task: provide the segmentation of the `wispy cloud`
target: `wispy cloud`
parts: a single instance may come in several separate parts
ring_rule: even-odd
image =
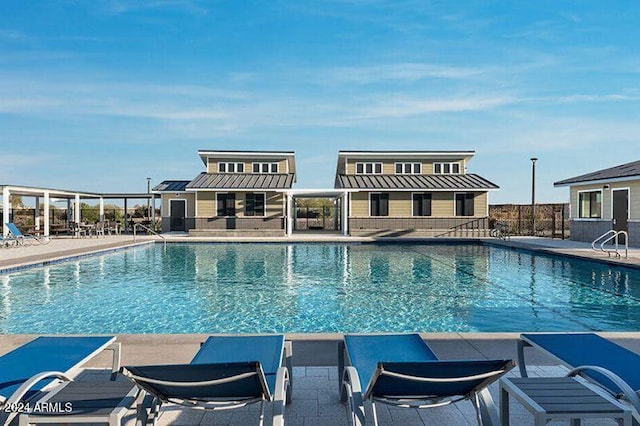
[[[398,81],[413,82],[427,78],[452,79],[464,79],[482,74],[484,72],[482,68],[464,67],[458,67],[445,65],[421,63],[398,63],[394,64],[377,65],[360,67],[345,67],[337,68],[328,71],[329,79],[341,83],[345,82],[363,84],[386,81]]]
[[[161,9],[180,10],[188,13],[200,15],[206,15],[208,10],[202,1],[194,0],[104,0],[103,4],[109,13],[117,14],[121,14],[135,11],[155,9]]]

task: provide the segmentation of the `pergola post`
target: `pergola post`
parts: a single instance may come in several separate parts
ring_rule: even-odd
[[[342,196],[341,211],[342,209],[342,228],[343,234],[344,236],[348,236],[348,193],[345,191]]]
[[[71,199],[67,198],[67,205],[66,220],[66,224],[65,224],[68,229],[70,222],[74,221],[72,220],[71,219],[72,216]]]
[[[99,221],[102,222],[103,222],[105,218],[104,211],[104,199],[105,198],[101,197],[99,199]]]
[[[124,221],[123,228],[126,232],[128,230],[128,226],[127,209],[127,199],[125,196],[124,201]]]
[[[80,201],[80,195],[76,193],[75,197],[74,214],[74,221],[78,224],[79,224],[81,220]]]
[[[286,197],[287,211],[287,216],[286,214],[287,222],[287,232],[286,234],[288,237],[292,235],[293,224],[292,213],[292,200],[293,198],[291,194],[287,193]]]
[[[48,238],[50,234],[50,214],[49,209],[50,199],[50,195],[48,191],[44,191],[44,204],[43,208],[44,220],[44,238]]]
[[[40,220],[41,222],[40,213],[40,196],[35,196],[34,220],[34,221],[34,229],[37,231],[41,230],[40,229]]]
[[[3,187],[3,221],[2,225],[3,231],[2,230],[3,237],[8,237],[8,229],[5,224],[10,221],[10,191],[8,187]]]

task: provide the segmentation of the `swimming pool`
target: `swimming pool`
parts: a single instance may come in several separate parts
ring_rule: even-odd
[[[178,244],[154,244],[8,274],[0,275],[0,333],[251,333],[274,332],[354,332],[553,331],[634,331],[640,329],[640,270],[481,244]]]

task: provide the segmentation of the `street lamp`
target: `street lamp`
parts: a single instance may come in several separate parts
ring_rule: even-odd
[[[150,201],[148,197],[147,200],[147,209],[148,219],[151,220],[152,214],[151,216],[150,205]],[[150,184],[151,178],[149,177],[146,178],[147,182],[147,194],[150,194]]]
[[[531,202],[532,228],[531,232],[535,237],[535,168],[536,162],[539,158],[533,157],[530,159],[532,162],[532,190],[531,194],[532,194]]]

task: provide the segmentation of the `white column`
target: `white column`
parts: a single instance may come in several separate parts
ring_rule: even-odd
[[[44,220],[44,235],[47,239],[48,238],[50,234],[50,216],[49,211],[50,199],[50,195],[48,191],[44,191],[44,204],[43,208]]]
[[[342,225],[343,235],[348,237],[348,193],[345,191],[342,196]]]
[[[10,200],[10,192],[8,187],[3,187],[3,221],[2,225],[3,231],[3,237],[8,237],[8,228],[4,224],[9,222],[10,218],[10,207],[11,209]]]
[[[104,221],[104,201],[103,197],[100,197],[99,202],[99,221]]]
[[[76,223],[80,223],[81,218],[80,203],[80,198],[79,194],[75,194],[74,213],[74,220]]]
[[[287,194],[287,225],[287,236],[291,236],[292,234],[293,225],[292,214],[292,198],[293,198],[291,194]]]
[[[40,213],[40,197],[36,195],[35,199],[34,220],[34,229],[36,230],[40,230],[40,220],[41,222]]]

